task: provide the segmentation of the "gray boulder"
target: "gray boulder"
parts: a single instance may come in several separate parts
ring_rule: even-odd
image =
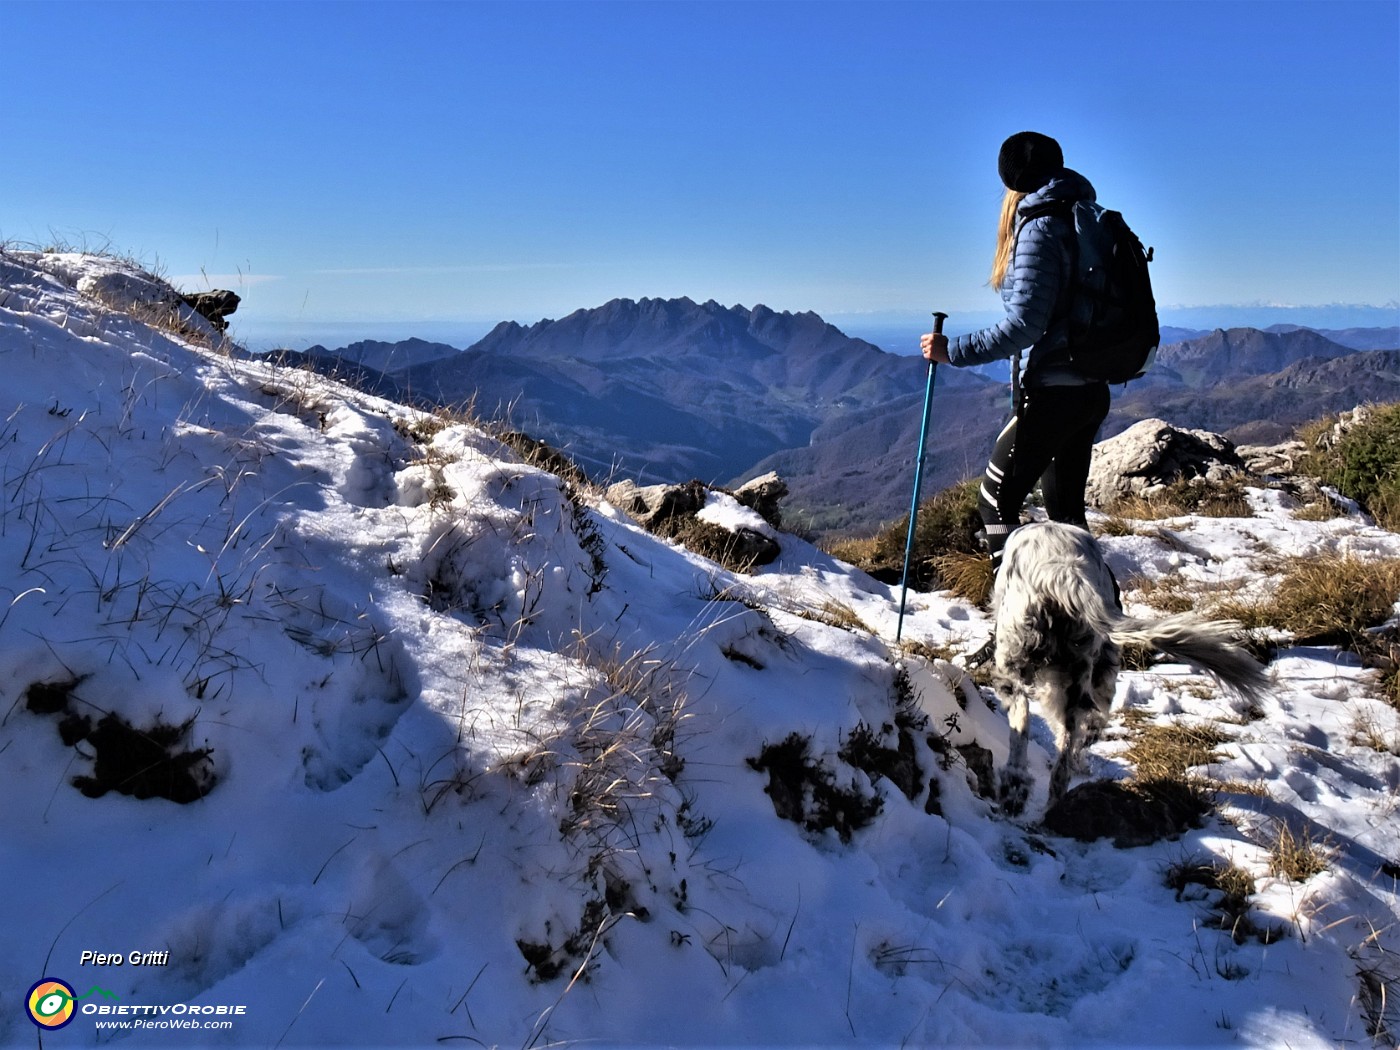
[[[663,524],[677,518],[692,517],[706,505],[708,488],[696,479],[680,485],[664,484],[640,486],[629,479],[608,486],[605,496],[612,504],[630,515],[641,525],[651,531],[657,531]]]
[[[1092,506],[1103,508],[1125,497],[1150,497],[1169,485],[1185,480],[1218,483],[1230,481],[1248,473],[1246,465],[1232,442],[1220,435],[1206,431],[1178,429],[1160,419],[1153,418],[1138,422],[1121,433],[1095,446],[1087,490],[1087,500]]]
[[[770,472],[745,483],[732,493],[740,504],[754,510],[766,521],[776,528],[780,528],[782,523],[780,503],[789,493],[789,488],[776,472]]]
[[[1271,445],[1239,445],[1235,450],[1251,473],[1264,477],[1287,478],[1297,474],[1301,462],[1308,450],[1304,442],[1294,439]]]
[[[771,523],[772,519],[754,504],[760,504],[776,516],[780,489],[785,493],[786,487],[775,474],[750,483],[746,500],[736,493],[708,486],[696,479],[680,485],[639,486],[628,480],[607,487],[606,497],[612,504],[630,515],[648,531],[672,540],[733,570],[746,572],[775,560],[781,553],[779,542],[760,528],[739,525],[727,527],[699,518],[714,492],[735,501],[759,514]]]

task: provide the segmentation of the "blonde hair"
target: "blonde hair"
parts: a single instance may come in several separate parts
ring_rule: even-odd
[[[998,227],[997,242],[993,265],[989,282],[993,288],[1000,288],[1009,267],[1015,243],[1018,208],[1026,193],[1008,189],[1003,199]]]

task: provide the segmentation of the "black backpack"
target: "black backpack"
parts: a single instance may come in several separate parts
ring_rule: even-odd
[[[1073,219],[1076,234],[1070,245],[1074,263],[1068,299],[1068,355],[1075,368],[1093,378],[1119,384],[1141,376],[1150,365],[1160,341],[1159,325],[1148,269],[1154,252],[1142,244],[1117,211],[1107,210],[1092,202],[1056,201],[1037,205],[1023,212],[1024,219],[1055,213]]]

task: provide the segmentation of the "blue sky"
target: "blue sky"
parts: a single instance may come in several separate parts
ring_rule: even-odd
[[[207,280],[245,295],[237,321],[252,326],[378,321],[401,325],[551,318],[617,297],[682,296],[855,318],[985,314],[997,306],[985,284],[998,202],[995,152],[1006,134],[1030,127],[1058,137],[1067,157],[1157,250],[1154,278],[1163,305],[1382,303],[1400,301],[1400,5],[1391,0],[1032,3],[296,3],[40,3],[0,1],[0,44],[10,96],[6,159],[0,167],[0,240],[107,247],[139,257],[193,288]]]

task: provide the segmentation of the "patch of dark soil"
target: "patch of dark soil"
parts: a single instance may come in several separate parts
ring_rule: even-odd
[[[141,799],[160,797],[186,804],[208,795],[216,781],[210,749],[186,747],[194,719],[175,726],[158,721],[147,728],[137,728],[116,713],[107,712],[95,725],[90,717],[73,711],[74,694],[84,677],[74,677],[54,682],[34,682],[25,690],[26,709],[41,715],[60,715],[57,730],[65,746],[87,745],[94,753],[90,756],[94,765],[92,774],[73,777],[72,784],[90,798],[98,798],[112,790]]]
[[[505,431],[496,435],[500,441],[514,450],[527,463],[554,474],[575,485],[586,486],[590,483],[586,472],[568,455],[545,442],[518,431]]]
[[[993,754],[989,749],[973,742],[954,747],[962,758],[975,783],[975,789],[978,795],[985,799],[994,799],[997,795]]]
[[[592,967],[591,953],[595,943],[601,935],[609,917],[608,907],[603,900],[591,899],[585,903],[578,929],[569,934],[557,948],[548,941],[538,942],[516,939],[517,947],[525,961],[533,983],[548,983],[567,971],[577,973],[582,980],[587,981]],[[546,934],[551,933],[550,924],[546,922]]]
[[[668,519],[655,530],[659,535],[677,541],[690,550],[736,572],[747,573],[756,568],[773,562],[782,553],[779,544],[756,530],[741,526],[733,530],[693,517],[674,517]]]
[[[74,677],[54,682],[34,682],[25,691],[25,705],[28,711],[38,714],[55,714],[67,711],[74,691],[83,680],[83,677]]]
[[[1208,800],[1198,788],[1180,781],[1157,780],[1153,781],[1093,781],[1073,788],[1045,814],[1044,823],[1046,830],[1087,842],[1110,837],[1118,848],[1132,848],[1179,837],[1192,828],[1199,827],[1204,816],[1211,808]]]
[[[195,801],[208,794],[215,782],[210,748],[185,748],[193,720],[177,726],[160,723],[139,730],[115,713],[108,713],[94,726],[85,719],[67,718],[61,728],[64,737],[84,741],[95,751],[93,775],[74,777],[72,783],[88,797],[97,798],[112,790],[142,799],[160,797],[182,804]]]

